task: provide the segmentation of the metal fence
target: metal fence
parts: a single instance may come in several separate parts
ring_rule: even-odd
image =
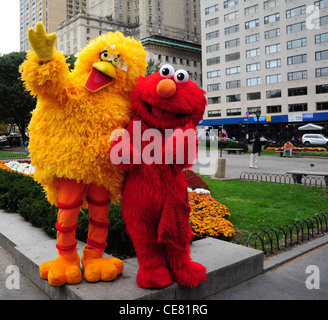
[[[295,181],[292,175],[284,174],[265,173],[255,172],[243,172],[239,175],[241,180],[251,181],[266,182],[270,182],[288,184],[300,184],[296,181]],[[301,182],[302,185],[317,187],[328,187],[326,184],[324,177],[308,176],[303,176]]]
[[[328,212],[324,212],[324,213],[316,215],[314,217],[293,223],[289,225],[285,225],[272,229],[268,229],[264,231],[260,231],[259,233],[253,233],[248,237],[246,245],[248,248],[251,244],[253,248],[257,249],[259,242],[265,255],[269,253],[271,254],[284,248],[287,248],[305,241],[310,239],[318,235],[328,233]]]

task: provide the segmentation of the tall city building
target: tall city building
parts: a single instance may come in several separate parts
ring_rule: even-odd
[[[225,129],[229,136],[234,136],[239,139],[245,139],[252,131],[259,130],[260,134],[278,141],[299,136],[298,127],[310,122],[324,126],[323,133],[328,134],[328,0],[269,0],[265,1],[249,0],[202,0],[201,5],[202,37],[203,87],[207,91],[208,105],[203,123],[206,128]]]
[[[57,30],[59,38],[57,42],[57,48],[67,54],[75,54],[91,40],[104,33],[111,31],[120,31],[126,35],[142,41],[148,52],[148,58],[153,60],[162,64],[169,63],[178,69],[183,68],[189,72],[193,80],[201,86],[201,36],[200,13],[200,0],[134,0],[128,1],[124,0],[90,0],[87,13],[81,13],[59,24]]]
[[[27,31],[29,27],[34,27],[37,22],[40,21],[44,24],[48,33],[56,32],[57,26],[63,21],[71,18],[81,12],[87,12],[89,0],[20,0],[20,50],[25,51],[30,49],[27,37]]]

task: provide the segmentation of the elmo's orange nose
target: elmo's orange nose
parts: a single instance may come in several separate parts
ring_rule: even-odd
[[[174,81],[170,79],[164,79],[159,82],[157,88],[157,92],[159,95],[161,97],[166,99],[171,97],[175,94],[176,90],[176,85]]]

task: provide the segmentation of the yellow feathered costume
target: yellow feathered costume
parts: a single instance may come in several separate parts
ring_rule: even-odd
[[[140,76],[144,75],[147,66],[146,53],[141,43],[131,38],[125,37],[119,32],[102,35],[88,44],[78,55],[74,70],[70,72],[64,55],[55,49],[56,34],[47,35],[43,23],[37,23],[35,30],[31,27],[28,32],[29,40],[34,51],[28,52],[27,60],[21,66],[22,78],[28,90],[38,98],[38,104],[32,115],[29,127],[30,139],[29,149],[33,165],[35,166],[35,178],[45,189],[49,202],[59,207],[57,227],[57,235],[59,258],[40,267],[41,277],[47,278],[52,285],[61,285],[65,283],[77,283],[82,279],[76,267],[74,277],[67,270],[72,265],[79,266],[80,261],[76,251],[75,231],[77,223],[77,216],[81,205],[89,208],[90,217],[88,245],[84,249],[82,260],[85,276],[88,281],[111,280],[117,276],[94,276],[95,273],[104,273],[102,266],[92,269],[88,280],[86,274],[87,259],[103,260],[104,242],[99,240],[99,235],[103,238],[108,226],[108,199],[115,203],[120,197],[124,174],[109,162],[109,156],[111,131],[125,127],[133,115],[130,106],[130,94]],[[117,273],[123,272],[122,264],[116,262]],[[107,218],[103,217],[104,213],[107,207]]]

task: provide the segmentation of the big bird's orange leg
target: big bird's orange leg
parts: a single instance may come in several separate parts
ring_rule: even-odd
[[[98,186],[95,184],[90,184],[87,189],[87,197],[89,212],[89,230],[87,244],[83,249],[82,262],[85,279],[90,282],[105,281],[110,281],[114,279],[123,272],[124,266],[123,262],[121,260],[114,258],[106,258],[102,256],[107,245],[106,240],[108,233],[109,222],[108,218],[109,192],[104,187]]]
[[[40,269],[40,275],[43,279],[47,279],[52,286],[61,286],[65,284],[76,284],[80,282],[82,278],[82,275],[80,267],[80,258],[77,252],[76,246],[77,242],[75,237],[78,220],[79,211],[82,204],[82,199],[83,193],[86,187],[84,183],[79,183],[73,180],[65,179],[61,179],[59,189],[58,218],[56,226],[57,230],[57,247],[59,255],[58,259],[41,264]]]

